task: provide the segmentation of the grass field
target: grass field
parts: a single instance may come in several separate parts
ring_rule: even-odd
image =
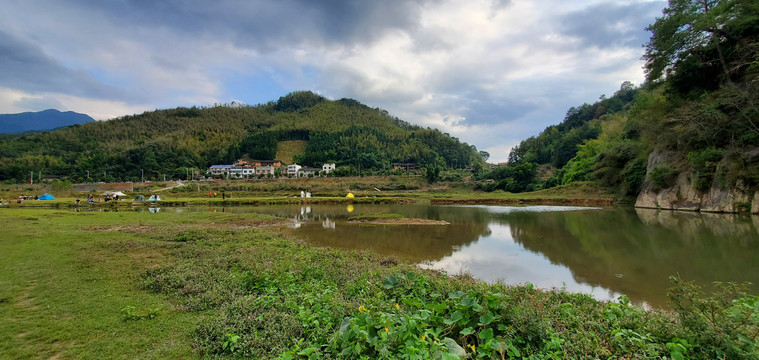
[[[278,143],[277,148],[276,158],[282,161],[286,164],[290,164],[294,163],[292,158],[297,155],[304,154],[308,141],[302,140],[289,140],[287,141],[282,141]]]
[[[585,295],[539,290],[527,286],[508,287],[427,271],[379,255],[312,247],[278,234],[270,225],[280,224],[282,220],[262,215],[213,213],[142,213],[19,208],[0,208],[0,319],[0,359],[229,358],[346,358],[428,359],[500,358],[737,358],[754,359],[758,358],[759,300],[728,284],[725,292],[703,300],[694,286],[680,284],[672,293],[674,313],[648,312],[631,306],[624,298],[614,303],[600,303]]]
[[[210,205],[247,205],[304,202],[355,202],[373,203],[446,202],[517,203],[523,202],[540,203],[560,203],[597,206],[623,202],[625,200],[587,183],[575,183],[557,188],[529,193],[511,193],[500,191],[488,192],[474,191],[472,182],[444,182],[428,184],[422,176],[381,176],[297,179],[263,179],[187,182],[181,187],[174,182],[156,183],[135,186],[134,191],[127,193],[128,197],[119,202],[118,206],[151,205],[147,202],[140,204],[131,202],[135,195],[141,194],[148,197],[152,194],[160,194],[163,206]],[[25,201],[21,207],[71,207],[77,198],[84,202],[88,193],[94,194],[97,198],[107,189],[108,185],[92,184],[89,192],[78,192],[71,190],[55,190],[46,184],[26,185],[7,185],[0,187],[0,197],[15,207],[15,199],[20,195],[41,195],[49,192],[57,198],[52,201]],[[300,199],[301,190],[313,193],[313,199]],[[349,192],[357,196],[351,200],[344,198]],[[101,203],[93,206],[115,206],[114,203]],[[217,193],[216,197],[210,199],[208,193]],[[91,205],[83,204],[83,209]]]

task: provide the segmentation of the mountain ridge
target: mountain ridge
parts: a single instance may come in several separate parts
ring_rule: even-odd
[[[0,133],[16,133],[30,131],[39,131],[52,130],[60,127],[91,122],[95,121],[93,118],[86,114],[69,111],[60,111],[56,109],[47,109],[42,111],[32,112],[26,112],[11,114],[0,114]]]

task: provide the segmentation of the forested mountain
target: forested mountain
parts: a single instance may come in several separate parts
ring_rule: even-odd
[[[687,192],[688,181],[697,192],[706,193],[710,189],[741,188],[750,193],[759,187],[759,2],[752,0],[671,0],[662,17],[647,28],[652,34],[645,53],[647,82],[638,88],[627,82],[611,97],[570,109],[562,123],[548,128],[537,136],[525,140],[510,153],[508,166],[500,168],[484,176],[498,181],[483,186],[488,190],[500,188],[510,191],[534,190],[587,180],[631,196],[638,194],[645,183],[648,191],[674,186],[679,175],[681,181],[676,193]],[[669,154],[662,161],[661,154]]]
[[[0,135],[0,180],[22,181],[28,177],[30,171],[42,172],[43,176],[66,176],[75,181],[82,180],[89,170],[91,181],[138,180],[143,169],[146,179],[168,177],[184,177],[189,168],[204,169],[213,164],[230,164],[239,158],[274,159],[278,142],[286,140],[308,140],[306,152],[295,158],[302,165],[319,165],[324,162],[336,162],[338,166],[367,169],[390,169],[392,162],[411,162],[421,166],[457,167],[483,166],[483,161],[475,148],[437,130],[410,125],[377,108],[371,108],[352,99],[329,100],[310,92],[295,92],[267,104],[248,106],[235,103],[205,108],[194,107],[152,111],[110,120],[71,126],[52,131],[28,134]]]
[[[45,111],[33,112],[27,112],[15,114],[0,114],[0,133],[14,133],[28,131],[36,131],[49,130],[64,126],[76,124],[80,124],[95,121],[88,115],[69,111],[63,112],[53,109],[43,110]]]

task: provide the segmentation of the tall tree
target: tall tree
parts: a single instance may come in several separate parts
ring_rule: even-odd
[[[727,52],[734,49],[738,42],[749,37],[756,38],[756,23],[759,18],[759,4],[754,0],[670,0],[668,7],[663,10],[663,17],[659,18],[646,29],[652,33],[643,58],[646,62],[646,71],[648,80],[653,81],[678,71],[678,65],[687,63],[690,57],[697,57],[701,64],[713,64],[718,66],[724,79],[729,79],[730,75],[750,64],[751,60],[756,60],[753,55],[738,51]],[[751,56],[748,60],[735,63],[736,57]],[[756,45],[754,40],[751,45]]]

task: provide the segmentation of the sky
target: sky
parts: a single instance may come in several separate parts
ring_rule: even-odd
[[[158,109],[235,102],[253,105],[273,101],[293,91],[310,90],[330,99],[353,98],[369,106],[381,108],[410,123],[439,129],[491,154],[490,162],[506,162],[509,150],[525,138],[539,134],[546,127],[561,122],[569,107],[596,102],[601,95],[612,95],[625,80],[639,85],[644,79],[641,57],[650,34],[644,29],[660,15],[667,1],[517,0],[248,0],[0,0],[0,114],[50,109],[81,112],[101,120]]]

